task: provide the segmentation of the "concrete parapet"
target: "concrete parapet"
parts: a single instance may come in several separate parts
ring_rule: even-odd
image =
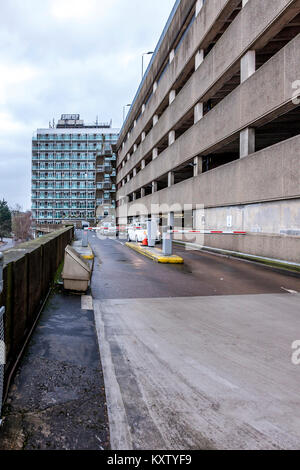
[[[74,228],[70,226],[26,243],[21,244],[16,247],[6,251],[4,254],[4,269],[3,273],[4,283],[4,287],[3,292],[0,297],[0,305],[5,305],[6,310],[5,318],[6,367],[5,374],[7,378],[15,362],[38,315],[40,309],[46,297],[57,270],[63,259],[65,247],[72,242],[74,232]]]

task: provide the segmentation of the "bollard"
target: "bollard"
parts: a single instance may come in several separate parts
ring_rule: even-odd
[[[4,376],[5,358],[6,360],[5,353],[4,330],[4,318],[3,318],[5,311],[5,307],[0,307],[0,426],[2,423],[1,417],[2,415],[2,404],[3,396],[4,380]],[[3,289],[3,266],[4,258],[2,253],[0,253],[0,294],[2,293]]]
[[[155,219],[151,219],[147,221],[147,226],[148,242],[148,246],[151,247],[155,247],[156,243],[157,231],[157,223]]]
[[[173,238],[172,234],[173,228],[174,227],[168,226],[164,227],[163,226],[162,243],[162,247],[163,255],[167,256],[171,256],[173,253],[173,242],[172,244]]]
[[[82,247],[88,247],[88,231],[86,230],[83,231],[82,243]]]

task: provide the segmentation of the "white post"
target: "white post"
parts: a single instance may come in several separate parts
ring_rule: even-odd
[[[204,60],[204,51],[205,50],[202,49],[198,50],[195,56],[195,71],[197,70]]]
[[[172,171],[168,173],[168,187],[172,187],[170,186],[174,185],[174,172]]]
[[[197,0],[196,5],[195,16],[197,17],[201,10],[203,6],[204,2],[203,0]]]
[[[175,100],[176,96],[176,92],[175,90],[171,90],[169,94],[169,105],[173,103],[172,102]]]
[[[195,124],[201,120],[203,116],[203,103],[200,103],[200,102],[196,104],[194,108],[194,124]]]
[[[201,156],[199,156],[194,158],[194,177],[195,177],[202,173],[202,161],[203,161]]]
[[[175,55],[175,51],[176,50],[172,49],[169,55],[169,63],[171,63],[174,59]]]
[[[152,152],[152,159],[155,160],[158,156],[158,148],[154,148]]]
[[[253,128],[246,128],[240,132],[240,158],[246,157],[247,156],[255,152],[255,129]]]
[[[255,73],[256,69],[256,51],[254,50],[249,50],[241,59],[240,67],[241,69],[241,83],[242,83]]]
[[[175,141],[175,131],[173,130],[169,132],[168,139],[168,145],[171,146]]]

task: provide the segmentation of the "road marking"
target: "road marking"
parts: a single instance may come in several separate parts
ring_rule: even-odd
[[[291,294],[298,294],[298,292],[294,290],[290,290],[283,287],[280,288]]]
[[[93,310],[93,301],[92,296],[82,295],[81,298],[81,309],[84,310]]]

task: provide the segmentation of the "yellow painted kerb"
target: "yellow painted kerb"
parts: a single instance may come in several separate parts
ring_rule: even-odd
[[[94,259],[94,255],[92,254],[90,255],[81,255],[82,257],[83,258],[87,260],[93,260]]]
[[[94,259],[94,255],[91,247],[89,243],[88,246],[90,250],[90,254],[82,255],[81,254],[82,258],[83,258],[87,260],[92,260]]]
[[[183,264],[184,262],[183,258],[180,257],[176,255],[166,256],[163,255],[159,253],[153,253],[155,252],[149,250],[145,247],[141,247],[141,246],[135,243],[126,242],[126,246],[127,246],[137,252],[159,263],[168,264]]]

